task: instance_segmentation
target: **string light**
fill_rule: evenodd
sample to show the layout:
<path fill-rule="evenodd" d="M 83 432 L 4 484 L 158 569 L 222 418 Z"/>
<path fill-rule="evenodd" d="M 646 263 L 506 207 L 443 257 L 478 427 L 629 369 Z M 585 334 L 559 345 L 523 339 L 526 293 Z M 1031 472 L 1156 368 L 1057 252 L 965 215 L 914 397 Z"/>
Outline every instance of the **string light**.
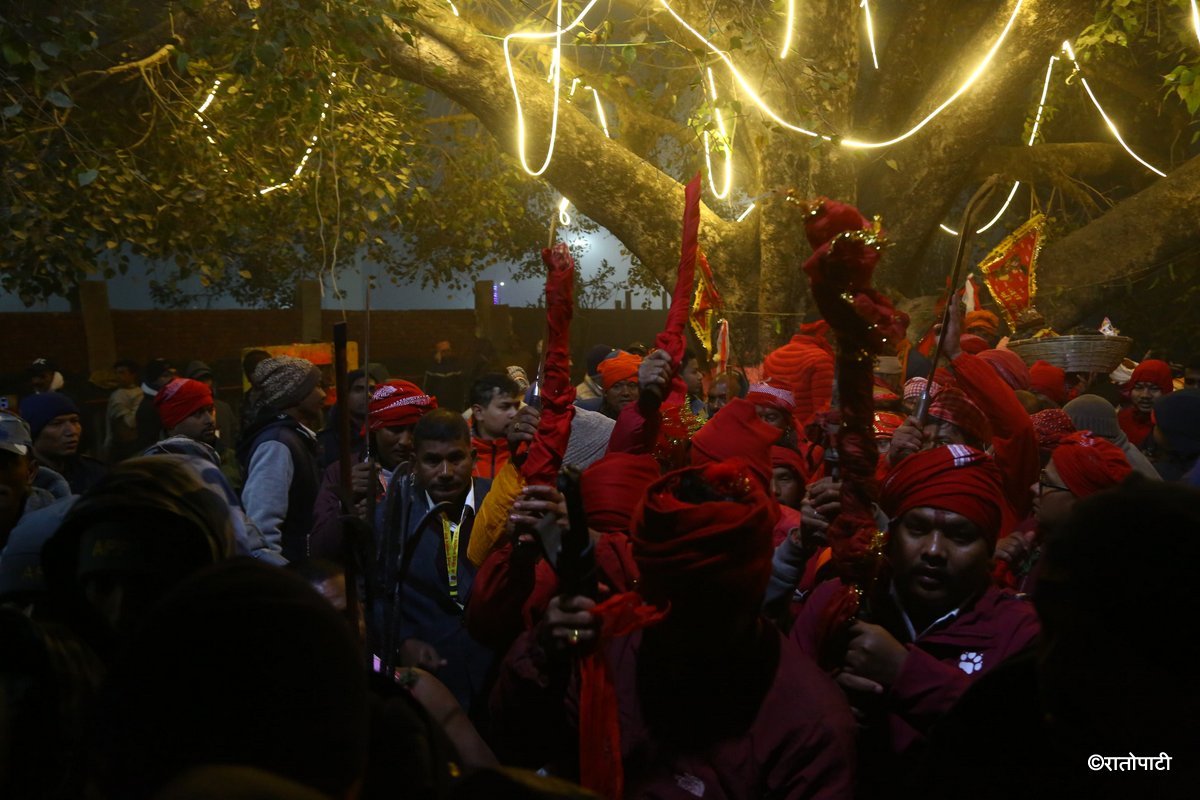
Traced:
<path fill-rule="evenodd" d="M 1200 41 L 1200 5 L 1198 5 L 1197 0 L 1191 0 L 1192 20 L 1193 26 L 1199 43 Z"/>
<path fill-rule="evenodd" d="M 448 0 L 448 3 L 453 13 L 456 17 L 460 16 L 458 8 L 452 0 Z"/>
<path fill-rule="evenodd" d="M 1161 177 L 1165 177 L 1165 173 L 1144 160 L 1135 152 L 1129 146 L 1124 140 L 1115 124 L 1105 112 L 1082 73 L 1076 60 L 1074 52 L 1069 41 L 1064 41 L 1062 48 L 1070 59 L 1076 71 L 1085 90 L 1099 113 L 1120 145 L 1125 149 L 1127 153 L 1144 166 Z"/>
<path fill-rule="evenodd" d="M 323 109 L 320 115 L 318 126 L 318 132 L 313 134 L 305 151 L 294 170 L 290 178 L 283 181 L 263 188 L 259 190 L 260 196 L 288 187 L 293 182 L 300 177 L 318 142 L 320 126 L 326 119 L 330 103 L 328 99 L 323 104 Z M 338 75 L 334 71 L 330 76 L 331 83 L 329 89 L 329 94 L 332 95 L 332 80 Z"/>
<path fill-rule="evenodd" d="M 722 191 L 717 190 L 713 175 L 709 132 L 705 130 L 702 135 L 710 189 L 716 199 L 723 199 L 727 198 L 731 190 L 733 178 L 732 171 L 732 141 L 727 132 L 720 109 L 716 105 L 718 99 L 716 82 L 711 68 L 707 68 L 707 73 L 713 108 L 713 114 L 719 132 L 725 147 L 724 164 L 724 187 Z"/>
<path fill-rule="evenodd" d="M 923 119 L 906 132 L 889 140 L 873 142 L 851 138 L 843 138 L 836 142 L 843 146 L 856 149 L 871 149 L 887 147 L 905 140 L 916 134 L 972 87 L 988 67 L 1010 32 L 1025 1 L 1016 0 L 1010 16 L 1001 32 L 980 63 L 956 91 Z M 702 43 L 728 67 L 735 80 L 742 88 L 749 99 L 767 116 L 782 127 L 804 135 L 834 142 L 834 137 L 817 133 L 792 123 L 779 116 L 757 93 L 729 56 L 683 19 L 671 6 L 668 0 L 659 0 L 659 4 L 686 30 Z"/>
<path fill-rule="evenodd" d="M 781 48 L 780 59 L 786 59 L 790 52 L 791 45 L 795 20 L 795 0 L 788 0 L 787 5 L 786 24 L 785 29 L 784 40 Z"/>
<path fill-rule="evenodd" d="M 740 223 L 744 221 L 756 207 L 756 203 L 752 203 L 737 217 L 736 222 Z"/>
<path fill-rule="evenodd" d="M 560 54 L 563 34 L 578 26 L 586 15 L 599 0 L 590 0 L 575 19 L 565 29 L 562 24 L 563 0 L 557 0 L 555 30 L 551 32 L 519 32 L 506 35 L 503 40 L 503 49 L 509 81 L 515 99 L 517 118 L 517 144 L 519 160 L 523 169 L 532 176 L 539 176 L 545 172 L 551 162 L 557 135 L 561 82 Z M 552 38 L 556 42 L 552 54 L 549 80 L 553 82 L 554 92 L 550 134 L 544 161 L 537 170 L 531 169 L 526 156 L 526 127 L 511 51 L 511 42 L 515 40 L 526 41 L 538 41 Z"/>
<path fill-rule="evenodd" d="M 1049 59 L 1042 90 L 1027 146 L 1033 146 L 1039 131 L 1054 65 L 1058 58 L 1052 55 Z M 975 231 L 977 234 L 982 233 L 994 226 L 1003 216 L 1009 207 L 1020 185 L 1020 181 L 1015 181 L 1004 203 L 990 221 Z M 958 233 L 944 224 L 939 226 L 944 232 L 957 237 Z"/>
<path fill-rule="evenodd" d="M 591 86 L 585 85 L 584 88 L 590 90 L 593 95 L 596 107 L 598 121 L 606 137 L 611 138 L 607 123 L 606 115 L 598 92 Z M 577 87 L 582 80 L 577 77 L 572 80 L 571 86 L 569 90 L 568 97 L 573 98 Z"/>
<path fill-rule="evenodd" d="M 869 0 L 862 0 L 861 5 L 864 11 L 865 23 L 870 50 L 874 67 L 878 71 L 879 65 L 876 52 L 875 39 L 871 14 Z"/>
<path fill-rule="evenodd" d="M 199 115 L 204 113 L 214 100 L 216 92 L 221 84 L 221 79 L 216 79 L 209 93 L 195 114 L 199 119 Z"/>
<path fill-rule="evenodd" d="M 572 222 L 571 218 L 567 210 L 570 206 L 570 202 L 564 195 L 560 201 L 558 208 L 559 218 L 559 224 L 564 227 L 570 226 Z"/>

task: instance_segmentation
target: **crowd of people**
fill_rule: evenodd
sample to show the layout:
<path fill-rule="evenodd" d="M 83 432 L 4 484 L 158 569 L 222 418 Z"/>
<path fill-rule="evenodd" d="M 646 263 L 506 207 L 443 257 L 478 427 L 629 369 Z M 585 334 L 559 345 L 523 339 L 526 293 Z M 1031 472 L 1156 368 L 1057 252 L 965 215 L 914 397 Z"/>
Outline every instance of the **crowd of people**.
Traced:
<path fill-rule="evenodd" d="M 321 370 L 304 359 L 252 351 L 242 363 L 251 388 L 234 407 L 214 397 L 208 365 L 118 362 L 100 451 L 82 454 L 81 413 L 44 359 L 31 367 L 31 392 L 0 420 L 0 796 L 13 798 L 376 797 L 794 798 L 1184 796 L 1200 777 L 1200 694 L 1191 678 L 1199 648 L 1187 630 L 1200 612 L 1189 569 L 1200 560 L 1200 358 L 1175 364 L 1151 357 L 1113 376 L 1076 375 L 1005 349 L 995 314 L 952 312 L 938 369 L 906 340 L 877 361 L 871 394 L 874 474 L 852 476 L 853 443 L 837 440 L 838 337 L 816 320 L 752 369 L 712 370 L 701 351 L 597 345 L 587 351 L 579 384 L 554 390 L 555 344 L 536 373 L 520 365 L 464 382 L 443 341 L 422 385 L 360 369 L 346 376 L 347 398 L 331 413 Z M 849 562 L 837 543 L 865 530 L 870 545 Z M 1107 759 L 1128 757 L 1145 769 L 1113 771 Z"/>

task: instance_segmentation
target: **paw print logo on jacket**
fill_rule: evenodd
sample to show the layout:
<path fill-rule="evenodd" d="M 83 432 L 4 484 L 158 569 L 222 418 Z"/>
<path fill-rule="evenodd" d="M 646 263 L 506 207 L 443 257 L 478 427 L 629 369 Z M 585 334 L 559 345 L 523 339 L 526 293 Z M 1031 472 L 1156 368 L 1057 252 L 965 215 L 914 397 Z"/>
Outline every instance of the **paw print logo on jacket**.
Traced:
<path fill-rule="evenodd" d="M 958 667 L 965 673 L 969 675 L 977 672 L 982 669 L 983 659 L 980 653 L 972 651 L 962 653 Z"/>

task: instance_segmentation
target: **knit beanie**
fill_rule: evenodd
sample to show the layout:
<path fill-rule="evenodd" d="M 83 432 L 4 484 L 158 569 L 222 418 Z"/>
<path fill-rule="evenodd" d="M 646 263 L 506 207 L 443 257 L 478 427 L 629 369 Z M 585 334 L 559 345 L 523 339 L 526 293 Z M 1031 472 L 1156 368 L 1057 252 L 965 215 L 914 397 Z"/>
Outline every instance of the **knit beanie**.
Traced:
<path fill-rule="evenodd" d="M 306 398 L 320 382 L 321 376 L 319 368 L 308 360 L 289 356 L 279 356 L 262 361 L 255 369 L 252 382 L 260 388 L 263 405 L 277 411 L 281 411 L 296 406 Z"/>
<path fill-rule="evenodd" d="M 44 392 L 26 397 L 20 402 L 20 414 L 29 424 L 31 436 L 35 444 L 43 428 L 57 417 L 67 415 L 79 415 L 79 409 L 69 397 L 57 392 Z"/>
<path fill-rule="evenodd" d="M 1072 421 L 1077 430 L 1090 431 L 1096 435 L 1120 445 L 1125 437 L 1118 424 L 1116 411 L 1113 405 L 1099 395 L 1085 394 L 1070 401 L 1063 408 Z"/>

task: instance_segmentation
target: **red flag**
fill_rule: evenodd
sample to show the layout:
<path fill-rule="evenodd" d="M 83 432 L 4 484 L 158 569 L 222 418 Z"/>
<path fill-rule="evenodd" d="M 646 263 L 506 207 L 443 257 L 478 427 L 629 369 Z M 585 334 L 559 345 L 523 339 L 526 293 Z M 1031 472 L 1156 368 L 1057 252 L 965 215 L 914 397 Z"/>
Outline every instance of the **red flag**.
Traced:
<path fill-rule="evenodd" d="M 986 285 L 1003 312 L 1010 329 L 1017 330 L 1019 324 L 1037 312 L 1032 308 L 1036 290 L 1035 267 L 1042 240 L 1041 233 L 1046 218 L 1039 213 L 1034 216 L 1001 242 L 984 260 L 979 266 Z"/>

